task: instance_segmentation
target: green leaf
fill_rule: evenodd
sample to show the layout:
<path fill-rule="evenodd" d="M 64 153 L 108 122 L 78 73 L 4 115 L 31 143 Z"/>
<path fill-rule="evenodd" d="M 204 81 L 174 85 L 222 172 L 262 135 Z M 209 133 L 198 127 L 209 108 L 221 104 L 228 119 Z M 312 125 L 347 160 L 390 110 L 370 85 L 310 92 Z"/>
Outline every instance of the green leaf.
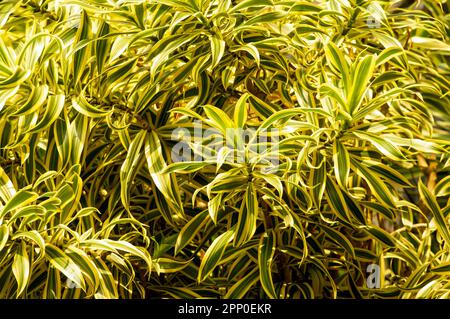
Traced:
<path fill-rule="evenodd" d="M 385 184 L 375 175 L 371 173 L 371 171 L 364 165 L 359 163 L 355 160 L 351 158 L 351 163 L 355 168 L 356 173 L 360 176 L 365 179 L 371 190 L 373 195 L 380 201 L 386 204 L 390 208 L 395 208 L 396 206 L 391 191 L 389 191 Z"/>
<path fill-rule="evenodd" d="M 105 21 L 100 19 L 97 34 L 98 39 L 95 44 L 95 52 L 97 68 L 98 73 L 101 74 L 103 70 L 104 65 L 107 59 L 107 55 L 111 45 L 110 44 L 109 39 L 99 39 L 110 33 L 110 25 Z"/>
<path fill-rule="evenodd" d="M 333 156 L 334 170 L 337 182 L 344 189 L 346 189 L 349 175 L 350 167 L 350 159 L 349 154 L 346 148 L 340 141 L 336 139 L 333 145 Z"/>
<path fill-rule="evenodd" d="M 81 271 L 78 265 L 73 262 L 61 249 L 52 244 L 46 244 L 45 251 L 45 256 L 52 266 L 53 266 L 67 277 L 67 279 L 74 283 L 76 287 L 80 287 L 83 291 L 87 291 L 86 290 L 85 282 Z"/>
<path fill-rule="evenodd" d="M 381 153 L 390 158 L 397 161 L 401 161 L 406 158 L 397 147 L 388 140 L 379 137 L 374 134 L 360 131 L 356 131 L 352 133 L 359 138 L 367 141 L 373 144 Z"/>
<path fill-rule="evenodd" d="M 19 208 L 16 213 L 12 214 L 8 221 L 8 225 L 16 221 L 16 219 L 33 216 L 31 217 L 41 217 L 45 214 L 46 210 L 45 208 L 39 205 L 31 205 L 20 208 Z"/>
<path fill-rule="evenodd" d="M 347 94 L 348 110 L 351 115 L 356 112 L 361 104 L 364 96 L 368 88 L 369 81 L 372 76 L 375 67 L 376 57 L 372 55 L 369 55 L 359 61 L 356 67 L 355 73 L 353 74 L 353 78 L 351 90 Z"/>
<path fill-rule="evenodd" d="M 209 223 L 208 212 L 209 211 L 205 210 L 204 211 L 194 216 L 181 230 L 178 235 L 176 244 L 175 245 L 175 255 L 177 255 L 182 249 L 188 245 L 195 236 Z"/>
<path fill-rule="evenodd" d="M 126 158 L 121 167 L 120 172 L 121 194 L 121 199 L 124 206 L 129 210 L 129 191 L 133 177 L 137 174 L 138 165 L 142 154 L 141 152 L 144 142 L 146 135 L 146 131 L 140 131 L 135 137 L 129 147 Z"/>
<path fill-rule="evenodd" d="M 328 237 L 341 246 L 349 253 L 352 258 L 355 258 L 355 251 L 352 244 L 341 232 L 337 231 L 330 227 L 324 226 L 326 225 L 321 225 L 320 228 L 326 233 Z"/>
<path fill-rule="evenodd" d="M 435 187 L 435 191 L 436 197 L 439 197 L 446 196 L 450 195 L 450 175 L 445 177 L 438 182 Z"/>
<path fill-rule="evenodd" d="M 226 90 L 234 84 L 236 77 L 236 72 L 238 65 L 238 61 L 235 61 L 233 64 L 225 66 L 224 70 L 222 71 L 221 78 L 222 84 L 225 90 Z"/>
<path fill-rule="evenodd" d="M 278 176 L 274 174 L 269 174 L 265 173 L 265 174 L 257 172 L 258 171 L 253 171 L 253 173 L 252 173 L 254 177 L 262 179 L 276 189 L 280 197 L 283 196 L 283 186 L 282 179 Z"/>
<path fill-rule="evenodd" d="M 183 261 L 177 260 L 173 258 L 161 257 L 163 258 L 158 258 L 155 262 L 157 265 L 157 269 L 158 273 L 175 273 L 182 270 L 183 269 L 188 266 L 191 261 L 192 260 Z"/>
<path fill-rule="evenodd" d="M 0 215 L 0 219 L 4 218 L 5 215 L 10 211 L 20 207 L 25 206 L 31 203 L 37 199 L 38 198 L 38 194 L 22 189 L 14 195 L 8 203 L 1 210 Z"/>
<path fill-rule="evenodd" d="M 100 284 L 100 273 L 94 262 L 91 259 L 86 252 L 76 247 L 70 246 L 64 251 L 67 255 L 79 268 L 85 279 L 89 282 L 89 286 L 91 289 L 91 293 L 94 293 L 98 288 Z"/>
<path fill-rule="evenodd" d="M 418 47 L 431 50 L 444 51 L 450 51 L 450 45 L 446 43 L 439 40 L 428 37 L 425 37 L 415 36 L 411 38 L 411 43 L 412 41 L 413 45 Z"/>
<path fill-rule="evenodd" d="M 217 223 L 217 219 L 220 207 L 222 206 L 223 193 L 219 193 L 208 201 L 208 212 L 211 219 L 215 224 Z"/>
<path fill-rule="evenodd" d="M 316 206 L 316 207 L 320 207 L 324 192 L 326 187 L 327 181 L 327 175 L 326 162 L 324 158 L 321 154 L 317 154 L 314 159 L 314 167 L 310 169 L 311 175 L 310 173 L 310 178 L 312 199 Z"/>
<path fill-rule="evenodd" d="M 238 11 L 242 11 L 250 8 L 261 7 L 272 6 L 273 4 L 271 0 L 246 0 L 239 3 L 230 10 L 230 14 L 231 13 Z"/>
<path fill-rule="evenodd" d="M 346 203 L 341 190 L 337 184 L 333 180 L 333 179 L 328 176 L 326 180 L 325 190 L 326 198 L 333 212 L 342 220 L 347 221 L 348 219 L 347 213 L 348 211 Z"/>
<path fill-rule="evenodd" d="M 2 168 L 1 166 L 0 169 L 0 199 L 2 199 L 4 203 L 6 203 L 16 194 L 16 190 L 13 184 L 8 176 Z"/>
<path fill-rule="evenodd" d="M 38 132 L 47 129 L 52 123 L 56 121 L 60 114 L 63 109 L 65 101 L 65 95 L 53 95 L 48 98 L 47 106 L 44 114 L 40 122 L 25 132 L 29 134 Z"/>
<path fill-rule="evenodd" d="M 259 279 L 259 273 L 257 268 L 254 268 L 253 270 L 244 277 L 235 283 L 227 292 L 227 293 L 224 298 L 227 299 L 239 299 L 244 298 L 245 294 L 252 288 Z"/>
<path fill-rule="evenodd" d="M 45 283 L 45 287 L 43 293 L 43 298 L 48 299 L 61 299 L 61 285 L 60 274 L 55 268 L 50 265 L 47 274 L 47 278 Z"/>
<path fill-rule="evenodd" d="M 257 15 L 253 17 L 245 22 L 244 21 L 243 27 L 260 23 L 267 23 L 276 21 L 285 17 L 285 13 L 281 12 L 277 12 L 275 11 L 273 12 L 269 12 Z"/>
<path fill-rule="evenodd" d="M 258 264 L 260 275 L 260 281 L 263 288 L 268 297 L 272 299 L 278 299 L 277 294 L 275 291 L 274 284 L 272 278 L 272 264 L 275 251 L 276 247 L 275 235 L 273 230 L 271 230 L 267 233 L 264 233 L 261 237 L 259 246 L 258 251 Z"/>
<path fill-rule="evenodd" d="M 257 194 L 254 188 L 253 183 L 249 183 L 245 195 L 245 201 L 242 202 L 241 207 L 239 213 L 233 245 L 236 247 L 238 247 L 250 240 L 253 236 L 256 230 L 257 225 L 258 211 L 259 210 Z"/>
<path fill-rule="evenodd" d="M 15 117 L 27 115 L 37 111 L 44 103 L 47 98 L 48 93 L 49 89 L 48 85 L 44 85 L 40 86 L 34 86 L 30 95 L 27 101 L 16 111 L 9 116 Z"/>
<path fill-rule="evenodd" d="M 0 252 L 1 252 L 8 242 L 9 236 L 9 229 L 7 225 L 0 225 Z"/>
<path fill-rule="evenodd" d="M 446 262 L 442 263 L 437 266 L 432 268 L 431 271 L 439 274 L 443 274 L 447 275 L 450 274 L 450 262 Z"/>
<path fill-rule="evenodd" d="M 176 34 L 169 36 L 165 37 L 153 45 L 149 53 L 148 59 L 152 61 L 150 69 L 151 78 L 155 76 L 156 72 L 163 63 L 173 52 L 194 39 L 198 34 L 198 32 L 192 32 L 189 34 Z"/>
<path fill-rule="evenodd" d="M 376 66 L 379 66 L 389 61 L 394 58 L 403 54 L 404 53 L 403 48 L 394 46 L 393 47 L 389 47 L 382 51 L 377 58 L 376 62 Z"/>
<path fill-rule="evenodd" d="M 363 228 L 370 236 L 389 247 L 396 247 L 396 242 L 394 238 L 388 233 L 384 230 L 376 226 L 372 225 L 366 225 L 368 226 L 363 226 Z"/>
<path fill-rule="evenodd" d="M 322 84 L 320 88 L 320 94 L 324 97 L 329 97 L 333 99 L 334 99 L 343 110 L 347 110 L 347 108 L 346 103 L 339 90 L 339 89 L 329 84 Z M 350 116 L 348 114 L 348 116 L 350 120 Z"/>
<path fill-rule="evenodd" d="M 233 128 L 235 127 L 234 123 L 226 113 L 220 109 L 214 106 L 210 105 L 207 105 L 203 106 L 203 110 L 204 108 L 206 114 L 210 120 L 209 122 L 211 126 L 215 127 L 217 129 L 225 136 L 226 136 L 227 129 Z"/>
<path fill-rule="evenodd" d="M 39 250 L 35 249 L 35 252 L 39 252 L 39 254 L 38 258 L 34 259 L 33 262 L 34 264 L 38 264 L 39 261 L 44 258 L 45 254 L 45 241 L 44 239 L 39 232 L 35 230 L 30 230 L 32 231 L 24 231 L 18 232 L 13 235 L 11 239 L 14 240 L 20 238 L 29 240 L 38 246 Z"/>
<path fill-rule="evenodd" d="M 234 122 L 237 128 L 243 128 L 247 120 L 248 114 L 247 107 L 247 103 L 246 103 L 249 97 L 249 93 L 244 93 L 239 99 L 236 103 L 235 109 L 234 112 Z"/>
<path fill-rule="evenodd" d="M 147 266 L 147 271 L 150 272 L 152 267 L 152 260 L 149 252 L 142 248 L 136 246 L 126 241 L 122 240 L 118 240 L 104 239 L 100 240 L 96 239 L 91 239 L 80 242 L 80 247 L 87 247 L 93 250 L 104 250 L 112 252 L 118 254 L 118 250 L 123 251 L 141 259 L 146 262 Z"/>
<path fill-rule="evenodd" d="M 24 70 L 22 67 L 18 66 L 13 74 L 9 77 L 4 80 L 0 81 L 0 86 L 3 90 L 11 88 L 13 88 L 19 85 L 23 82 L 27 80 L 27 79 L 31 74 L 30 70 Z"/>
<path fill-rule="evenodd" d="M 255 111 L 263 118 L 267 118 L 277 111 L 277 109 L 272 105 L 270 105 L 257 97 L 253 95 L 249 95 L 249 100 L 250 104 Z"/>
<path fill-rule="evenodd" d="M 128 47 L 131 40 L 131 38 L 126 36 L 124 36 L 118 35 L 111 47 L 110 55 L 109 59 L 109 63 L 111 63 L 123 54 L 124 52 Z"/>
<path fill-rule="evenodd" d="M 94 262 L 99 270 L 100 275 L 100 285 L 98 290 L 95 295 L 95 298 L 100 299 L 117 299 L 119 295 L 117 289 L 117 282 L 113 276 L 107 265 L 100 259 L 93 259 Z"/>
<path fill-rule="evenodd" d="M 261 57 L 260 59 L 260 54 L 257 48 L 253 44 L 249 43 L 248 44 L 238 47 L 239 48 L 230 49 L 231 52 L 244 51 L 248 53 L 252 56 L 256 63 L 259 68 Z"/>
<path fill-rule="evenodd" d="M 184 161 L 182 162 L 178 162 L 169 164 L 163 171 L 163 174 L 180 173 L 192 173 L 197 171 L 205 167 L 206 166 L 213 164 L 209 162 L 198 162 L 188 161 Z"/>
<path fill-rule="evenodd" d="M 76 98 L 72 98 L 72 106 L 79 112 L 84 115 L 88 117 L 96 118 L 105 117 L 109 115 L 110 111 L 104 111 L 98 108 L 93 106 L 88 102 L 86 101 L 85 97 L 81 95 Z"/>
<path fill-rule="evenodd" d="M 364 160 L 363 163 L 370 169 L 375 173 L 385 178 L 387 182 L 392 184 L 399 185 L 403 187 L 412 187 L 412 185 L 408 179 L 398 171 L 382 163 L 370 160 Z"/>
<path fill-rule="evenodd" d="M 162 146 L 159 137 L 154 130 L 147 135 L 145 146 L 145 155 L 149 171 L 155 185 L 167 201 L 167 203 L 180 218 L 184 218 L 183 206 L 181 200 L 176 180 L 175 178 L 168 174 L 163 173 L 167 166 L 163 154 Z"/>
<path fill-rule="evenodd" d="M 219 63 L 222 58 L 224 54 L 226 45 L 225 41 L 224 41 L 220 39 L 215 36 L 211 36 L 210 38 L 211 48 L 211 55 L 212 59 L 211 66 L 213 68 Z"/>
<path fill-rule="evenodd" d="M 218 174 L 212 183 L 208 184 L 208 190 L 207 188 L 208 193 L 216 193 L 227 192 L 245 189 L 248 176 L 236 175 L 227 176 Z M 227 174 L 226 172 L 221 174 Z"/>
<path fill-rule="evenodd" d="M 73 74 L 74 86 L 76 87 L 84 70 L 88 54 L 88 46 L 85 46 L 74 52 L 73 61 Z M 77 44 L 82 43 L 86 40 L 89 39 L 90 35 L 91 25 L 89 17 L 86 11 L 82 10 L 81 14 L 80 21 L 77 32 L 75 42 Z"/>
<path fill-rule="evenodd" d="M 335 70 L 339 72 L 342 78 L 344 86 L 345 95 L 348 96 L 350 93 L 350 73 L 348 63 L 345 58 L 340 49 L 333 42 L 329 42 L 325 47 L 325 51 L 326 57 L 329 63 Z"/>
<path fill-rule="evenodd" d="M 197 279 L 199 283 L 205 280 L 213 271 L 216 266 L 220 261 L 226 248 L 228 244 L 233 238 L 234 234 L 234 230 L 229 230 L 219 236 L 213 241 L 211 245 L 207 250 L 201 262 L 199 270 Z"/>

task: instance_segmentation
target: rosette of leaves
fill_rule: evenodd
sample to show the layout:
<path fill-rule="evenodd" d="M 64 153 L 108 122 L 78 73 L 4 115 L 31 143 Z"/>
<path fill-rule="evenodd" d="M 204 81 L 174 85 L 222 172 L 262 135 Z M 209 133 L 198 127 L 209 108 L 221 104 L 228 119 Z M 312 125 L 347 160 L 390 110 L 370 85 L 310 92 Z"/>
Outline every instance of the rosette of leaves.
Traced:
<path fill-rule="evenodd" d="M 114 1 L 3 1 L 0 5 L 0 168 L 0 264 L 1 297 L 72 297 L 271 298 L 447 298 L 450 266 L 449 193 L 449 101 L 448 34 L 449 5 L 447 1 L 380 1 L 340 0 L 324 1 L 270 0 L 216 1 L 190 0 Z M 254 134 L 228 147 L 220 147 L 229 130 L 250 130 Z M 173 151 L 181 141 L 194 157 L 182 163 L 174 160 Z M 379 265 L 379 287 L 367 286 L 369 264 Z M 255 152 L 255 137 L 266 134 L 265 152 Z M 62 287 L 66 278 L 80 288 Z M 213 155 L 206 160 L 195 159 L 206 152 Z"/>

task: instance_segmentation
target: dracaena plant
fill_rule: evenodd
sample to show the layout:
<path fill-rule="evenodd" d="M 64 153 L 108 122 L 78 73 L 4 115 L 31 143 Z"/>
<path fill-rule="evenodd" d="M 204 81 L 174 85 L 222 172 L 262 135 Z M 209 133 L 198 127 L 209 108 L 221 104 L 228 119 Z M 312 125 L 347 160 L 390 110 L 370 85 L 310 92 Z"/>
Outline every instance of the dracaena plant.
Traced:
<path fill-rule="evenodd" d="M 4 0 L 0 4 L 0 298 L 449 298 L 450 262 L 450 167 L 449 9 L 449 1 L 295 0 L 84 0 Z"/>

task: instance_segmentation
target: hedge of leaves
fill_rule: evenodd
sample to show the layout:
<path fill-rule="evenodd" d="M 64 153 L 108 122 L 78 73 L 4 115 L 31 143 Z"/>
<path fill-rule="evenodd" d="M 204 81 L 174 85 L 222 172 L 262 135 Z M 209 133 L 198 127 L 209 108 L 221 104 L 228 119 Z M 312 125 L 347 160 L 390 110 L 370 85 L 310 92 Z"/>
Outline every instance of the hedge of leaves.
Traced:
<path fill-rule="evenodd" d="M 450 135 L 449 4 L 447 0 L 397 1 L 345 0 L 1 0 L 0 5 L 0 298 L 450 298 Z M 231 145 L 223 143 L 230 131 L 251 132 L 245 139 L 239 134 Z M 180 147 L 191 157 L 181 161 L 174 159 L 174 150 Z M 266 136 L 265 151 L 259 151 L 255 136 Z"/>

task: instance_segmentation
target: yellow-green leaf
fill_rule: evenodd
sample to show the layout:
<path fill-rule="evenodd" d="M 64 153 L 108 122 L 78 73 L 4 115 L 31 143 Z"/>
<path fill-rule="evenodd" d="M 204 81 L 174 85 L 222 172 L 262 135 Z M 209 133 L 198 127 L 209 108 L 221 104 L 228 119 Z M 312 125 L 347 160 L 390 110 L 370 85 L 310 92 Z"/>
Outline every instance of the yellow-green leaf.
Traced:
<path fill-rule="evenodd" d="M 12 266 L 12 270 L 18 286 L 17 293 L 18 298 L 22 294 L 27 286 L 29 280 L 30 272 L 30 262 L 27 251 L 27 247 L 24 241 L 22 241 L 19 248 L 14 255 L 14 260 Z"/>
<path fill-rule="evenodd" d="M 277 294 L 275 291 L 274 284 L 272 278 L 272 267 L 273 259 L 276 247 L 275 234 L 273 229 L 262 235 L 260 241 L 258 251 L 258 263 L 260 274 L 260 281 L 263 288 L 268 297 L 272 299 L 278 299 Z"/>
<path fill-rule="evenodd" d="M 229 230 L 219 236 L 213 241 L 211 245 L 207 250 L 201 262 L 197 278 L 198 282 L 204 281 L 213 271 L 216 266 L 220 261 L 226 248 L 228 244 L 233 238 L 234 234 L 234 230 Z"/>

